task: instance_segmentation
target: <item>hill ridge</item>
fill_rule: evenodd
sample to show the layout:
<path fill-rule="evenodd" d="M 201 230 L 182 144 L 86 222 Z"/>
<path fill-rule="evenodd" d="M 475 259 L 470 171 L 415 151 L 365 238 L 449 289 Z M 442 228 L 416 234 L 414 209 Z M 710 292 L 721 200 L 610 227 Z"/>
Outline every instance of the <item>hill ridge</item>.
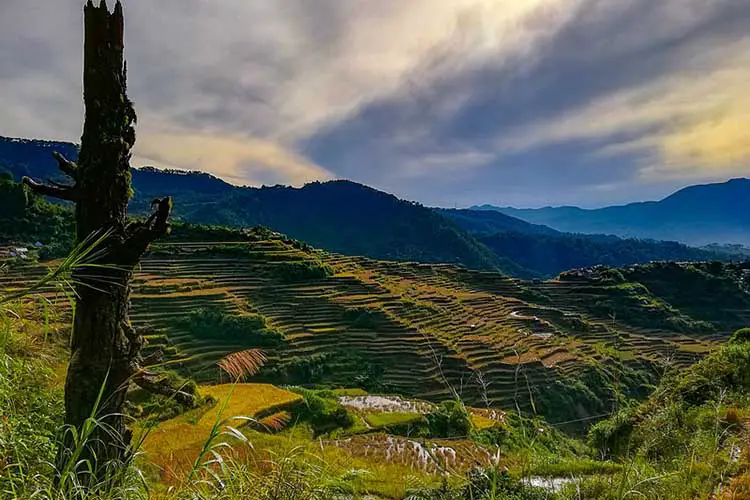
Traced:
<path fill-rule="evenodd" d="M 672 240 L 694 245 L 706 245 L 714 243 L 725 243 L 750 245 L 750 217 L 741 202 L 750 196 L 750 179 L 740 177 L 721 182 L 687 186 L 657 201 L 637 202 L 594 209 L 585 209 L 572 206 L 525 209 L 484 205 L 472 207 L 481 210 L 494 210 L 532 223 L 545 225 L 564 232 L 596 234 L 612 234 L 624 237 Z"/>

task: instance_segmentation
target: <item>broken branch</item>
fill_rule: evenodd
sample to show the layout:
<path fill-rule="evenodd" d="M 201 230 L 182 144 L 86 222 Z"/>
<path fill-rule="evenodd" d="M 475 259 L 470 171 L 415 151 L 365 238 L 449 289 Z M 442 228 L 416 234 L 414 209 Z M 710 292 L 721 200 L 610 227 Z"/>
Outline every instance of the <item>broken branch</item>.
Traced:
<path fill-rule="evenodd" d="M 61 154 L 57 152 L 53 152 L 53 155 L 56 160 L 58 164 L 58 168 L 64 173 L 75 180 L 77 180 L 77 164 L 67 159 Z"/>
<path fill-rule="evenodd" d="M 79 194 L 76 188 L 72 187 L 53 186 L 39 183 L 28 177 L 23 177 L 22 180 L 23 184 L 29 187 L 34 192 L 38 194 L 74 202 L 79 199 Z"/>

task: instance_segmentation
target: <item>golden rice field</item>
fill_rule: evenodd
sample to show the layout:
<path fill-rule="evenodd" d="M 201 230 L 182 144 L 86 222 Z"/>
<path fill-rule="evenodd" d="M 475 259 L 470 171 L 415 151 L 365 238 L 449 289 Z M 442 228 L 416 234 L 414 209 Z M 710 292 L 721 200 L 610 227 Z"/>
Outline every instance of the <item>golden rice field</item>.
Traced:
<path fill-rule="evenodd" d="M 200 387 L 201 395 L 212 397 L 216 402 L 209 410 L 200 409 L 189 412 L 145 430 L 146 434 L 143 443 L 143 449 L 149 457 L 149 461 L 164 469 L 166 474 L 176 477 L 185 477 L 185 469 L 191 466 L 211 432 L 212 428 L 217 425 L 223 430 L 226 426 L 241 427 L 247 423 L 243 417 L 259 419 L 290 407 L 302 399 L 299 395 L 268 384 L 241 384 L 208 385 Z"/>

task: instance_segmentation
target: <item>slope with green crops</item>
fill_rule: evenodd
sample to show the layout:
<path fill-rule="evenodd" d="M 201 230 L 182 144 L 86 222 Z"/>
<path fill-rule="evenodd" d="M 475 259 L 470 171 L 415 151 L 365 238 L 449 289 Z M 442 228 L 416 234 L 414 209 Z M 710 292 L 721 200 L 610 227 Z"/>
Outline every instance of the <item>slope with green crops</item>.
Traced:
<path fill-rule="evenodd" d="M 522 281 L 491 272 L 474 271 L 448 265 L 389 262 L 325 253 L 266 230 L 257 230 L 241 236 L 236 232 L 182 230 L 155 247 L 139 268 L 134 285 L 132 321 L 147 332 L 146 355 L 162 356 L 168 365 L 204 382 L 221 382 L 216 362 L 228 353 L 250 348 L 263 348 L 270 360 L 257 380 L 314 386 L 355 387 L 442 400 L 452 396 L 453 389 L 470 403 L 490 402 L 495 406 L 545 414 L 553 423 L 585 419 L 609 412 L 620 396 L 643 396 L 665 366 L 691 364 L 750 318 L 750 303 L 745 285 L 748 266 L 727 264 L 704 271 L 694 265 L 636 266 L 620 271 L 605 267 L 571 272 L 549 281 Z M 25 271 L 11 269 L 1 286 L 19 285 L 33 276 Z M 720 297 L 698 293 L 701 281 L 722 291 Z M 69 304 L 67 297 L 59 297 L 61 307 Z M 688 298 L 678 291 L 693 290 Z"/>

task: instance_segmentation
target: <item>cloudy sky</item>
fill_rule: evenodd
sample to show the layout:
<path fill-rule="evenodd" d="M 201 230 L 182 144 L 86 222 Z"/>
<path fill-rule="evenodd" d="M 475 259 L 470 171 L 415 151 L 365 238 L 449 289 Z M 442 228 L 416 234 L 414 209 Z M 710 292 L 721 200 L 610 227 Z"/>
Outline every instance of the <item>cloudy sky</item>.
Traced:
<path fill-rule="evenodd" d="M 235 184 L 301 184 L 314 179 L 349 178 L 429 205 L 464 206 L 479 203 L 524 206 L 573 204 L 590 207 L 660 197 L 684 185 L 750 175 L 750 0 L 124 0 L 130 93 L 140 117 L 134 167 L 147 164 L 210 171 Z M 0 135 L 77 141 L 81 128 L 82 0 L 0 0 Z"/>

